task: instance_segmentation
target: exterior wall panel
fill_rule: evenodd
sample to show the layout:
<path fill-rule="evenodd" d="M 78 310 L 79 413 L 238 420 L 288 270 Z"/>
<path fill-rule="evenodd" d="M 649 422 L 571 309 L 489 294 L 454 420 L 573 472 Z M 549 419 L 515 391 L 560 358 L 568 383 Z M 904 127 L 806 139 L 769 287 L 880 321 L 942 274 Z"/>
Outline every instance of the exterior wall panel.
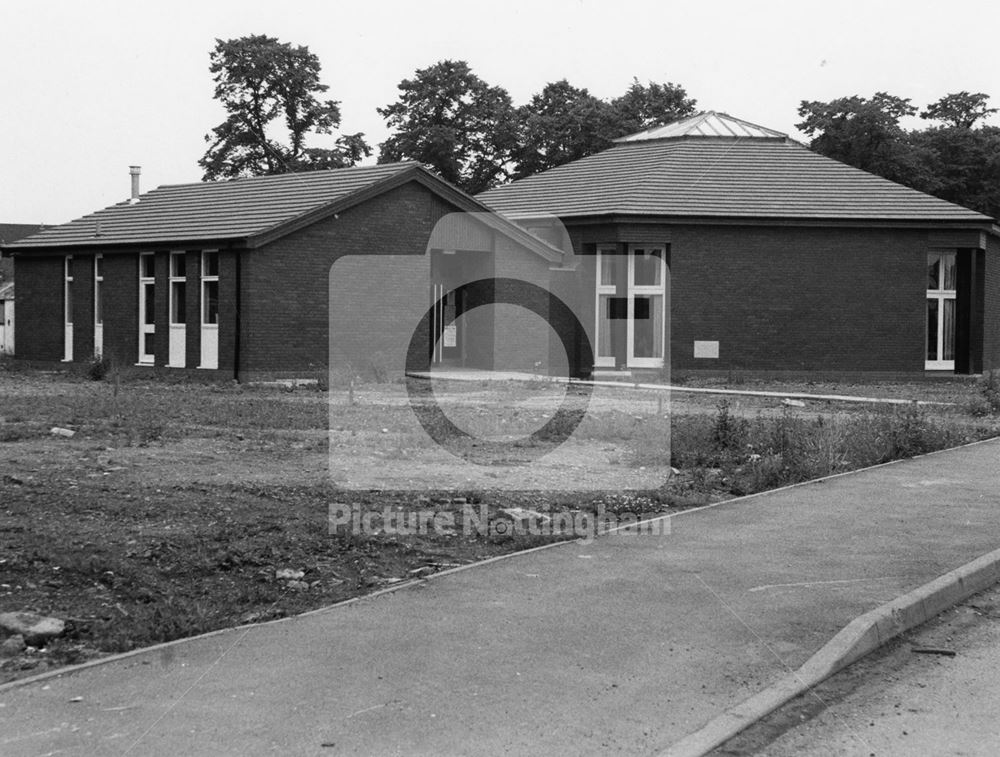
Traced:
<path fill-rule="evenodd" d="M 15 297 L 15 310 L 18 322 L 17 357 L 21 359 L 40 361 L 62 361 L 64 336 L 63 305 L 64 255 L 53 255 L 41 257 L 29 257 L 19 256 L 14 259 Z"/>

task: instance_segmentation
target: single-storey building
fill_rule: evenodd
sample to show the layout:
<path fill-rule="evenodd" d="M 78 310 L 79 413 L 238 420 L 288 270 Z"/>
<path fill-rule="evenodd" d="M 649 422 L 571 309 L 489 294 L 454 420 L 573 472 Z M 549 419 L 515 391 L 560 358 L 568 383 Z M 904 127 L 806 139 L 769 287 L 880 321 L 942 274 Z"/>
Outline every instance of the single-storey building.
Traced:
<path fill-rule="evenodd" d="M 86 363 L 98 355 L 139 370 L 189 371 L 240 379 L 320 375 L 330 367 L 345 366 L 358 373 L 372 370 L 403 371 L 415 326 L 436 303 L 423 343 L 432 361 L 480 367 L 524 367 L 547 357 L 550 337 L 519 326 L 515 315 L 508 339 L 494 339 L 499 322 L 475 308 L 472 298 L 455 292 L 459 284 L 498 278 L 539 280 L 547 287 L 549 269 L 560 265 L 564 254 L 448 184 L 417 163 L 402 163 L 161 187 L 108 208 L 2 247 L 16 264 L 18 317 L 32 326 L 19 342 L 18 357 L 29 361 Z"/>
<path fill-rule="evenodd" d="M 553 215 L 567 228 L 584 277 L 592 284 L 587 320 L 593 322 L 598 366 L 614 369 L 656 367 L 668 356 L 673 371 L 836 372 L 892 374 L 969 373 L 1000 367 L 1000 233 L 994 219 L 821 156 L 779 132 L 720 113 L 708 112 L 620 139 L 611 149 L 478 195 L 492 209 L 541 234 Z"/>
<path fill-rule="evenodd" d="M 991 218 L 820 156 L 783 134 L 721 113 L 710 112 L 621 139 L 606 151 L 471 198 L 413 162 L 164 187 L 0 248 L 15 261 L 18 318 L 32 328 L 18 340 L 18 356 L 27 360 L 86 362 L 97 353 L 138 369 L 207 372 L 238 379 L 312 374 L 331 368 L 403 370 L 414 350 L 431 362 L 483 368 L 530 369 L 543 365 L 580 375 L 658 371 L 936 375 L 1000 369 L 1000 230 Z M 529 303 L 540 287 L 553 297 Z"/>

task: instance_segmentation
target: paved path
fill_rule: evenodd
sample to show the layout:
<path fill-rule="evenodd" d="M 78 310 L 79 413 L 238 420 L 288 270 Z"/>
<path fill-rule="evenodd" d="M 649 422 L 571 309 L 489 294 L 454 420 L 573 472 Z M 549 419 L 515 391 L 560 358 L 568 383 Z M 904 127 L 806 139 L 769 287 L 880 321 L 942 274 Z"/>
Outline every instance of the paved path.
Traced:
<path fill-rule="evenodd" d="M 854 617 L 1000 546 L 1000 442 L 990 442 L 679 515 L 672 520 L 672 534 L 659 537 L 604 537 L 589 545 L 569 544 L 462 571 L 421 585 L 297 619 L 208 637 L 36 683 L 0 691 L 0 755 L 334 754 L 338 755 L 653 754 L 798 666 Z"/>

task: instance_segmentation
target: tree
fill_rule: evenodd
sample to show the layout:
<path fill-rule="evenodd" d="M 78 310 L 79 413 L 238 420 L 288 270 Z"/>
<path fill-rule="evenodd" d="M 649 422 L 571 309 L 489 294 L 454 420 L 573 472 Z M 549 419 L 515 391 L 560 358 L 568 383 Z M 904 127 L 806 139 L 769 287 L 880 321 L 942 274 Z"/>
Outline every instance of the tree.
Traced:
<path fill-rule="evenodd" d="M 997 108 L 990 108 L 986 106 L 989 96 L 983 93 L 970 94 L 966 91 L 946 95 L 936 102 L 930 105 L 920 113 L 920 117 L 924 119 L 941 121 L 947 125 L 958 128 L 970 129 L 980 120 L 993 113 L 997 113 Z"/>
<path fill-rule="evenodd" d="M 611 146 L 611 137 L 618 136 L 615 113 L 608 103 L 590 94 L 587 89 L 575 88 L 564 79 L 546 85 L 540 93 L 534 95 L 529 103 L 518 108 L 516 113 L 519 126 L 519 144 L 515 156 L 516 168 L 512 178 L 519 179 L 592 154 Z"/>
<path fill-rule="evenodd" d="M 960 126 L 945 126 L 912 133 L 911 138 L 919 146 L 926 161 L 926 172 L 933 177 L 933 184 L 924 189 L 941 198 L 1000 219 L 1000 128 L 992 127 L 969 128 Z"/>
<path fill-rule="evenodd" d="M 206 180 L 350 166 L 371 152 L 361 133 L 339 136 L 332 148 L 306 147 L 306 139 L 310 134 L 329 135 L 340 126 L 341 116 L 338 101 L 318 99 L 329 89 L 319 81 L 320 67 L 319 59 L 304 46 L 296 47 L 262 34 L 223 41 L 218 39 L 210 56 L 216 97 L 228 114 L 226 120 L 204 138 L 211 145 L 199 162 Z M 276 141 L 272 136 L 281 124 L 287 133 L 287 144 Z"/>
<path fill-rule="evenodd" d="M 401 94 L 396 102 L 378 110 L 394 133 L 380 145 L 379 163 L 410 159 L 429 165 L 444 178 L 471 194 L 479 193 L 506 179 L 516 140 L 514 110 L 508 93 L 503 88 L 491 86 L 475 75 L 465 61 L 443 60 L 427 68 L 416 71 L 413 79 L 405 79 L 397 86 Z"/>
<path fill-rule="evenodd" d="M 622 136 L 674 121 L 691 115 L 695 112 L 696 100 L 688 97 L 684 88 L 670 82 L 659 84 L 651 81 L 647 85 L 643 85 L 634 77 L 633 82 L 624 94 L 612 101 L 611 105 L 616 112 L 618 121 L 616 136 Z"/>
<path fill-rule="evenodd" d="M 920 177 L 920 161 L 899 122 L 901 117 L 914 115 L 917 111 L 908 98 L 900 98 L 879 91 L 870 99 L 857 96 L 843 97 L 829 102 L 802 101 L 797 114 L 804 119 L 796 127 L 812 138 L 810 147 L 821 154 L 900 183 L 912 186 L 926 181 Z"/>

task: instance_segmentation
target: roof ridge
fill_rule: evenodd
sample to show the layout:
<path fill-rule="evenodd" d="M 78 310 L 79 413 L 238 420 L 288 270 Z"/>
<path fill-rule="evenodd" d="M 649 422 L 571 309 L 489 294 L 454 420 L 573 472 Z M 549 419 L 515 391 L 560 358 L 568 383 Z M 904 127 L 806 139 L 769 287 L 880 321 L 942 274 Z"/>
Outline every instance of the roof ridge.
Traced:
<path fill-rule="evenodd" d="M 381 169 L 399 169 L 412 165 L 419 165 L 419 161 L 409 160 L 388 163 L 367 165 L 357 165 L 334 168 L 287 172 L 279 174 L 271 174 L 255 176 L 236 177 L 220 180 L 203 180 L 192 182 L 183 182 L 171 184 L 163 184 L 156 187 L 151 192 L 166 188 L 201 186 L 228 186 L 238 183 L 263 183 L 269 180 L 287 179 L 291 177 L 303 177 L 315 175 L 326 175 L 336 172 Z"/>

